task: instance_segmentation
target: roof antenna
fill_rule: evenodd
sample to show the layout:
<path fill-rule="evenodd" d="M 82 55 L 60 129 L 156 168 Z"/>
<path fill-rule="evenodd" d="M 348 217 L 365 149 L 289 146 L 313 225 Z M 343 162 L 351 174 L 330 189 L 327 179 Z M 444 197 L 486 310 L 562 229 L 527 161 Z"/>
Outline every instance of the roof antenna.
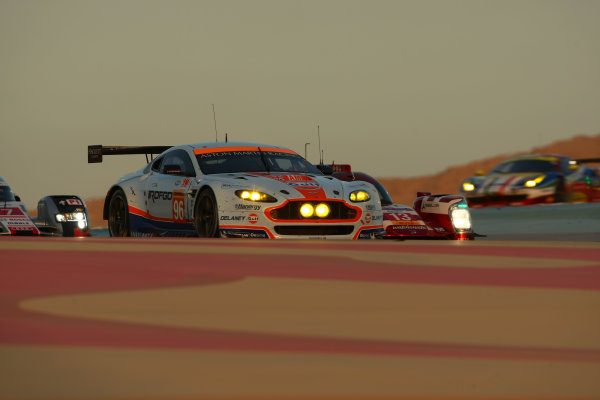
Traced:
<path fill-rule="evenodd" d="M 213 116 L 214 121 L 215 135 L 215 141 L 218 142 L 218 137 L 216 121 L 216 116 L 214 103 L 212 104 Z"/>
<path fill-rule="evenodd" d="M 226 132 L 225 137 L 225 141 L 227 144 L 228 140 L 228 135 Z"/>
<path fill-rule="evenodd" d="M 320 164 L 323 164 L 323 153 L 321 149 L 320 134 L 320 127 L 319 125 L 317 126 L 318 134 L 319 151 L 320 157 Z"/>

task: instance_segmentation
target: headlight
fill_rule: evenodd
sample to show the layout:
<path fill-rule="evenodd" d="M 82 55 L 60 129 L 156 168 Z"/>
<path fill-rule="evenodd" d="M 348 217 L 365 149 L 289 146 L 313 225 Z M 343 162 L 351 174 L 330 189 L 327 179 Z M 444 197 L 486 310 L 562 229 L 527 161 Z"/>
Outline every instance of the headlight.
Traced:
<path fill-rule="evenodd" d="M 462 184 L 463 191 L 468 192 L 473 191 L 475 188 L 474 184 L 473 184 L 469 182 L 466 182 Z"/>
<path fill-rule="evenodd" d="M 305 218 L 310 218 L 314 213 L 314 207 L 309 203 L 305 203 L 307 204 L 303 204 L 300 208 L 300 214 Z"/>
<path fill-rule="evenodd" d="M 452 207 L 450 211 L 450 215 L 451 221 L 455 231 L 460 232 L 471 231 L 472 227 L 470 212 L 467 205 L 463 203 L 461 203 L 456 206 Z"/>
<path fill-rule="evenodd" d="M 364 202 L 370 200 L 370 195 L 365 191 L 361 190 L 351 191 L 349 198 L 351 202 Z"/>
<path fill-rule="evenodd" d="M 526 187 L 532 188 L 536 186 L 544 180 L 545 176 L 545 174 L 534 179 L 530 179 L 525 182 L 524 185 Z"/>
<path fill-rule="evenodd" d="M 75 221 L 80 221 L 85 222 L 86 218 L 84 213 L 80 212 L 76 212 L 74 213 L 63 213 L 65 214 L 60 213 L 55 215 L 55 218 L 57 222 Z"/>
<path fill-rule="evenodd" d="M 86 228 L 86 222 L 83 220 L 79 220 L 78 223 L 78 227 L 83 230 L 84 229 Z"/>
<path fill-rule="evenodd" d="M 234 193 L 241 199 L 249 201 L 258 202 L 274 202 L 278 201 L 274 197 L 264 193 L 258 191 L 250 190 L 239 190 Z"/>
<path fill-rule="evenodd" d="M 316 205 L 316 206 L 310 203 L 305 203 L 300 207 L 299 212 L 303 218 L 310 218 L 315 216 L 321 218 L 326 218 L 330 213 L 330 207 L 324 203 L 320 203 Z"/>
<path fill-rule="evenodd" d="M 315 209 L 315 213 L 318 217 L 323 218 L 328 216 L 330 212 L 330 209 L 328 205 L 323 203 L 319 204 L 318 204 Z"/>

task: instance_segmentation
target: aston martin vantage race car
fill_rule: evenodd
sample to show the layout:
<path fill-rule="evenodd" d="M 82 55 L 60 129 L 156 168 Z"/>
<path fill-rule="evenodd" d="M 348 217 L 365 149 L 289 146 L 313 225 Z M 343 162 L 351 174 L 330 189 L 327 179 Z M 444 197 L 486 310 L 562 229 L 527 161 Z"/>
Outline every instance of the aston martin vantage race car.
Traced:
<path fill-rule="evenodd" d="M 19 197 L 15 195 L 5 180 L 0 177 L 0 235 L 31 235 L 36 236 L 41 235 L 52 236 L 81 237 L 90 235 L 89 219 L 87 209 L 84 202 L 80 197 L 73 195 L 62 195 L 46 196 L 39 201 L 37 209 L 38 213 L 37 217 L 30 217 L 24 204 Z"/>
<path fill-rule="evenodd" d="M 470 207 L 475 208 L 490 206 L 519 206 L 546 203 L 569 202 L 595 202 L 600 201 L 600 177 L 597 171 L 587 166 L 582 162 L 600 162 L 600 159 L 575 160 L 565 156 L 550 154 L 539 154 L 537 155 L 527 155 L 509 159 L 496 166 L 487 176 L 477 175 L 466 178 L 460 185 L 460 194 L 466 197 Z"/>
<path fill-rule="evenodd" d="M 139 171 L 124 176 L 109 189 L 105 199 L 103 216 L 108 222 L 109 235 L 114 236 L 187 236 L 216 237 L 354 239 L 375 238 L 382 230 L 382 211 L 378 192 L 369 182 L 345 182 L 322 174 L 316 167 L 292 150 L 279 146 L 251 143 L 214 142 L 174 146 L 136 146 L 132 147 L 88 146 L 88 162 L 101 162 L 103 154 L 160 154 Z"/>
<path fill-rule="evenodd" d="M 378 192 L 383 212 L 383 229 L 382 238 L 393 239 L 440 239 L 463 240 L 473 240 L 475 236 L 472 226 L 471 217 L 467 202 L 463 196 L 451 195 L 433 195 L 427 192 L 418 192 L 412 207 L 406 205 L 394 204 L 393 200 L 383 185 L 370 175 L 360 172 L 353 172 L 350 165 L 344 164 L 330 165 L 332 176 L 343 181 L 354 182 L 362 181 L 372 183 Z"/>

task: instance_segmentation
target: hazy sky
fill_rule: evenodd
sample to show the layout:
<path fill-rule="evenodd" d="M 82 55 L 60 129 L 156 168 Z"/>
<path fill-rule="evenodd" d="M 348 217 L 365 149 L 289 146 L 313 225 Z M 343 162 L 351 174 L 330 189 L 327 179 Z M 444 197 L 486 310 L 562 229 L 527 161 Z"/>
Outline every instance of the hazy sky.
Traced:
<path fill-rule="evenodd" d="M 115 180 L 145 164 L 144 156 L 108 156 L 103 164 L 87 164 L 87 145 L 169 145 L 216 140 L 212 104 L 215 108 L 219 139 L 262 142 L 287 146 L 302 154 L 308 141 L 308 161 L 319 162 L 317 125 L 326 162 L 351 162 L 355 168 L 380 177 L 429 175 L 472 160 L 528 149 L 579 134 L 594 135 L 600 132 L 600 1 L 504 1 L 251 0 L 228 1 L 128 0 L 0 0 L 0 173 L 29 206 L 46 194 L 76 194 L 86 197 L 102 197 Z"/>

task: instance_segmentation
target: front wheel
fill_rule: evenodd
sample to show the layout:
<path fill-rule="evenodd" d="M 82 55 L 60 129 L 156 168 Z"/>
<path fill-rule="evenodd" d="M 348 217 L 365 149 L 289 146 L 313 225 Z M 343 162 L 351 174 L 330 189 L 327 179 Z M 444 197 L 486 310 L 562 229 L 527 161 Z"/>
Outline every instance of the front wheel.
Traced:
<path fill-rule="evenodd" d="M 117 189 L 112 196 L 109 204 L 108 227 L 110 236 L 123 237 L 130 236 L 129 217 L 127 199 L 124 192 L 120 189 Z"/>
<path fill-rule="evenodd" d="M 218 211 L 216 199 L 213 191 L 209 188 L 203 188 L 200 192 L 195 203 L 194 212 L 194 223 L 196 231 L 199 237 L 217 237 L 218 231 Z"/>
<path fill-rule="evenodd" d="M 566 186 L 565 180 L 562 176 L 557 179 L 557 182 L 555 190 L 554 202 L 557 203 L 562 203 L 567 201 Z"/>

